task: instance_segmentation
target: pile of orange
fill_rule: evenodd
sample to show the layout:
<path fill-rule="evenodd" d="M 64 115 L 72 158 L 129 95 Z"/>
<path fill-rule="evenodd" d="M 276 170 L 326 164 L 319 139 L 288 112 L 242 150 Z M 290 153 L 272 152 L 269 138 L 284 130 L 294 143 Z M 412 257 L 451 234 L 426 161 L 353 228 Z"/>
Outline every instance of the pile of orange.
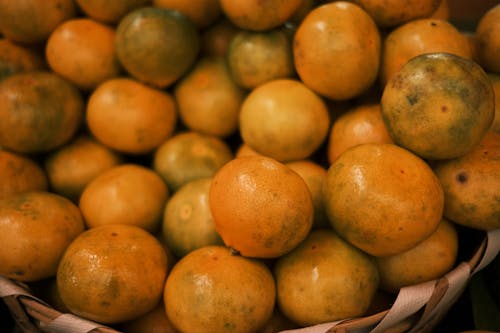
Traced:
<path fill-rule="evenodd" d="M 34 286 L 46 285 L 44 296 L 55 308 L 129 332 L 273 332 L 368 315 L 382 292 L 395 296 L 401 287 L 438 279 L 457 264 L 461 230 L 487 231 L 500 228 L 498 193 L 500 186 L 500 4 L 486 7 L 472 30 L 461 30 L 451 18 L 449 0 L 405 1 L 373 0 L 341 1 L 303 0 L 128 0 L 111 2 L 103 0 L 0 1 L 0 275 Z"/>

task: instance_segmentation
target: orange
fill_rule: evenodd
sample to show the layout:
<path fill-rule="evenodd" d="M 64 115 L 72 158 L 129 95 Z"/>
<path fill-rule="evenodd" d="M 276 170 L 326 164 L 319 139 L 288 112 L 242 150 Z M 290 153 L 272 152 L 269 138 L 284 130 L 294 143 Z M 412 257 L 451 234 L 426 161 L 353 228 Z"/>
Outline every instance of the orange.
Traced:
<path fill-rule="evenodd" d="M 195 25 L 186 16 L 175 10 L 153 7 L 143 7 L 129 12 L 119 23 L 116 29 L 115 47 L 118 58 L 122 65 L 131 76 L 145 83 L 160 88 L 168 87 L 185 74 L 194 63 L 200 50 L 200 34 Z"/>
<path fill-rule="evenodd" d="M 428 164 L 416 155 L 405 149 L 393 144 L 381 144 L 369 143 L 356 146 L 347 150 L 329 167 L 325 187 L 325 204 L 330 223 L 336 232 L 353 245 L 374 256 L 386 256 L 400 253 L 411 248 L 429 236 L 437 227 L 443 214 L 444 194 L 440 182 Z"/>
<path fill-rule="evenodd" d="M 465 58 L 472 59 L 472 51 L 467 37 L 448 21 L 428 18 L 411 21 L 389 32 L 383 41 L 380 74 L 380 81 L 383 86 L 399 71 L 404 64 L 414 57 L 425 53 L 438 52 L 445 52 L 454 54 Z"/>
<path fill-rule="evenodd" d="M 152 310 L 132 320 L 126 322 L 119 325 L 119 331 L 126 333 L 177 333 L 177 332 L 170 321 L 166 315 L 164 304 L 161 300 L 158 305 Z"/>
<path fill-rule="evenodd" d="M 223 14 L 237 26 L 245 30 L 260 31 L 269 30 L 282 25 L 289 19 L 301 5 L 303 0 L 269 0 L 265 1 L 255 0 L 219 0 Z"/>
<path fill-rule="evenodd" d="M 175 100 L 177 104 L 180 118 L 184 125 L 191 130 L 219 137 L 226 137 L 236 132 L 238 125 L 238 118 L 240 107 L 245 96 L 245 91 L 234 82 L 230 74 L 228 67 L 224 58 L 220 57 L 202 57 L 194 66 L 194 68 L 177 83 L 174 89 Z"/>
<path fill-rule="evenodd" d="M 52 151 L 44 157 L 44 165 L 52 191 L 68 198 L 75 202 L 77 202 L 86 185 L 93 179 L 101 173 L 123 162 L 123 157 L 116 152 L 105 146 L 87 134 L 81 134 L 70 142 Z"/>
<path fill-rule="evenodd" d="M 68 142 L 75 134 L 80 127 L 83 118 L 84 106 L 83 96 L 77 88 L 68 81 L 49 71 L 39 71 L 35 72 L 24 72 L 11 75 L 0 82 L 0 120 L 0 146 L 21 153 L 40 153 L 49 151 Z"/>
<path fill-rule="evenodd" d="M 277 289 L 277 304 L 282 313 L 293 321 L 302 326 L 308 326 L 343 319 L 360 316 L 366 312 L 371 303 L 379 284 L 379 278 L 376 265 L 371 257 L 343 240 L 330 229 L 319 229 L 311 231 L 310 235 L 296 248 L 289 253 L 279 258 L 274 267 L 274 273 Z"/>
<path fill-rule="evenodd" d="M 380 288 L 391 293 L 397 293 L 399 289 L 404 287 L 418 284 L 440 278 L 450 271 L 454 266 L 457 258 L 458 248 L 458 235 L 454 225 L 447 220 L 443 219 L 436 230 L 428 237 L 414 247 L 404 252 L 391 256 L 381 257 L 377 257 L 376 261 L 380 277 Z"/>
<path fill-rule="evenodd" d="M 0 80 L 14 73 L 36 70 L 42 70 L 46 68 L 44 59 L 41 54 L 33 49 L 27 47 L 13 42 L 5 38 L 0 38 Z"/>
<path fill-rule="evenodd" d="M 34 159 L 26 155 L 12 152 L 0 148 L 0 199 L 6 198 L 16 193 L 35 190 L 43 191 L 48 190 L 48 182 L 47 175 L 41 165 Z"/>
<path fill-rule="evenodd" d="M 500 4 L 499 4 L 489 9 L 480 19 L 476 27 L 475 34 L 474 34 L 477 43 L 478 61 L 485 70 L 500 74 Z"/>
<path fill-rule="evenodd" d="M 170 191 L 174 192 L 189 181 L 201 178 L 213 176 L 222 166 L 233 158 L 233 154 L 228 144 L 220 138 L 214 136 L 203 134 L 193 131 L 187 131 L 178 133 L 161 144 L 154 153 L 152 165 L 153 169 L 161 176 L 168 186 Z"/>
<path fill-rule="evenodd" d="M 37 43 L 43 43 L 50 34 L 58 25 L 67 20 L 73 18 L 77 15 L 77 8 L 73 0 L 47 0 L 43 1 L 35 0 L 14 1 L 6 0 L 0 0 L 0 32 L 7 38 L 13 41 L 32 44 Z"/>
<path fill-rule="evenodd" d="M 64 197 L 45 191 L 28 191 L 21 193 L 14 194 L 0 200 L 0 240 L 3 245 L 0 251 L 0 274 L 13 279 L 26 282 L 37 281 L 54 276 L 61 258 L 67 247 L 85 229 L 81 214 L 77 206 Z"/>
<path fill-rule="evenodd" d="M 404 3 L 398 0 L 355 0 L 354 2 L 358 4 L 368 12 L 374 19 L 378 26 L 383 27 L 394 27 L 417 19 L 431 16 L 439 7 L 442 0 L 409 0 L 404 2 Z"/>
<path fill-rule="evenodd" d="M 298 329 L 300 328 L 296 323 L 292 322 L 289 318 L 285 317 L 278 307 L 275 308 L 271 317 L 266 323 L 262 329 L 258 333 L 276 333 L 287 330 L 294 329 Z"/>
<path fill-rule="evenodd" d="M 177 120 L 177 107 L 173 96 L 168 92 L 151 87 L 131 78 L 121 78 L 109 79 L 97 87 L 89 96 L 86 111 L 86 117 L 88 129 L 98 140 L 106 146 L 121 152 L 136 155 L 150 153 L 173 134 Z"/>
<path fill-rule="evenodd" d="M 431 16 L 427 16 L 430 18 L 444 20 L 449 20 L 451 15 L 450 10 L 449 0 L 440 0 L 438 6 Z"/>
<path fill-rule="evenodd" d="M 444 203 L 444 216 L 458 224 L 477 229 L 486 230 L 492 230 L 500 228 L 500 207 L 498 203 L 498 190 L 500 186 L 500 175 L 498 171 L 500 167 L 500 132 L 488 131 L 479 144 L 466 154 L 461 157 L 437 162 L 433 167 L 436 174 L 443 186 L 445 196 Z"/>
<path fill-rule="evenodd" d="M 133 10 L 151 4 L 152 0 L 123 0 L 119 1 L 97 0 L 75 0 L 82 12 L 87 16 L 95 20 L 110 24 L 116 24 L 128 13 Z"/>
<path fill-rule="evenodd" d="M 327 170 L 320 164 L 312 160 L 300 160 L 297 161 L 286 163 L 288 167 L 299 174 L 305 181 L 311 193 L 314 209 L 314 213 L 313 228 L 324 227 L 330 226 L 327 217 L 323 199 L 323 188 L 326 178 Z"/>
<path fill-rule="evenodd" d="M 117 323 L 132 320 L 152 310 L 161 300 L 164 283 L 166 278 L 167 258 L 164 249 L 157 239 L 145 230 L 136 226 L 119 224 L 110 224 L 90 229 L 82 233 L 69 245 L 60 262 L 57 272 L 57 285 L 61 299 L 72 313 L 83 318 L 107 324 Z"/>
<path fill-rule="evenodd" d="M 162 228 L 163 238 L 168 248 L 179 258 L 198 248 L 209 245 L 223 245 L 223 242 L 216 230 L 209 206 L 209 191 L 212 178 L 208 177 L 194 180 L 187 183 L 180 188 L 175 192 L 167 203 L 164 211 Z"/>
<path fill-rule="evenodd" d="M 329 133 L 327 149 L 327 156 L 330 164 L 334 162 L 345 150 L 359 144 L 368 143 L 393 143 L 382 118 L 380 103 L 369 104 L 361 104 L 354 107 L 343 113 L 334 121 Z"/>
<path fill-rule="evenodd" d="M 45 46 L 45 52 L 47 61 L 49 66 L 53 71 L 72 82 L 83 90 L 90 91 L 106 80 L 120 75 L 122 68 L 116 56 L 114 40 L 115 36 L 115 30 L 104 24 L 89 18 L 74 18 L 66 21 L 59 25 L 50 35 Z"/>
<path fill-rule="evenodd" d="M 162 8 L 177 10 L 186 16 L 200 29 L 204 29 L 211 25 L 221 16 L 222 12 L 220 7 L 219 0 L 199 0 L 195 1 L 175 0 L 152 0 L 154 6 Z"/>
<path fill-rule="evenodd" d="M 235 153 L 235 157 L 249 156 L 254 155 L 259 155 L 259 153 L 258 153 L 247 144 L 243 142 L 238 147 Z"/>
<path fill-rule="evenodd" d="M 275 303 L 275 283 L 271 272 L 268 267 L 258 261 L 232 254 L 228 248 L 221 246 L 206 246 L 190 253 L 184 257 L 174 266 L 167 279 L 164 291 L 164 300 L 167 316 L 175 327 L 181 332 L 232 333 L 255 332 L 267 322 L 272 315 Z"/>
<path fill-rule="evenodd" d="M 318 95 L 299 80 L 291 79 L 276 79 L 263 84 L 252 90 L 245 98 L 241 107 L 239 117 L 239 129 L 243 142 L 259 153 L 281 161 L 290 161 L 308 158 L 317 150 L 326 139 L 330 123 L 330 118 L 326 104 Z"/>
<path fill-rule="evenodd" d="M 305 181 L 294 171 L 285 165 L 271 158 L 260 156 L 250 156 L 233 159 L 221 167 L 212 180 L 209 195 L 209 204 L 216 229 L 226 245 L 245 256 L 249 257 L 270 258 L 278 257 L 290 251 L 300 243 L 310 231 L 313 221 L 314 208 L 311 194 Z"/>
<path fill-rule="evenodd" d="M 287 34 L 283 28 L 263 31 L 240 31 L 233 37 L 229 45 L 227 56 L 227 62 L 232 77 L 237 84 L 247 89 L 252 89 L 266 82 L 276 79 L 293 77 L 295 73 L 293 59 L 291 38 Z"/>
<path fill-rule="evenodd" d="M 495 115 L 493 123 L 490 129 L 497 132 L 500 132 L 500 75 L 489 73 L 488 76 L 492 84 L 495 96 Z"/>
<path fill-rule="evenodd" d="M 322 95 L 335 100 L 344 100 L 353 98 L 360 95 L 367 90 L 374 84 L 378 74 L 380 59 L 381 38 L 375 23 L 369 14 L 360 7 L 347 1 L 336 1 L 316 7 L 308 13 L 297 28 L 293 43 L 293 53 L 296 70 L 301 80 L 313 90 Z"/>
<path fill-rule="evenodd" d="M 226 57 L 227 51 L 230 43 L 232 39 L 241 29 L 237 27 L 229 20 L 223 16 L 211 26 L 206 28 L 201 31 L 201 53 L 205 56 Z"/>
<path fill-rule="evenodd" d="M 86 225 L 91 228 L 106 224 L 127 224 L 140 227 L 153 232 L 160 228 L 163 211 L 169 196 L 169 192 L 161 177 L 152 170 L 137 164 L 127 163 L 115 166 L 99 174 L 87 184 L 80 197 L 79 206 L 85 219 Z"/>
<path fill-rule="evenodd" d="M 381 104 L 382 116 L 389 132 L 395 143 L 412 151 L 423 158 L 436 160 L 454 158 L 461 156 L 471 150 L 481 139 L 492 123 L 495 111 L 494 100 L 494 93 L 491 83 L 482 68 L 476 63 L 468 59 L 448 53 L 427 53 L 415 57 L 406 63 L 384 88 Z"/>

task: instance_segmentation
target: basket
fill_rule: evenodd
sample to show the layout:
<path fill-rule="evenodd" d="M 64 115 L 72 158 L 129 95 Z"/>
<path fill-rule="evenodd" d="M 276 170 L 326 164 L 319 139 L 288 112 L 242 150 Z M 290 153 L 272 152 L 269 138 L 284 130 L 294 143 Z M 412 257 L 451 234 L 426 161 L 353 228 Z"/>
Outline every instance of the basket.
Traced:
<path fill-rule="evenodd" d="M 442 319 L 464 291 L 473 275 L 488 265 L 500 251 L 500 229 L 482 233 L 479 243 L 474 245 L 474 251 L 468 260 L 461 261 L 447 274 L 439 279 L 407 287 L 401 289 L 392 305 L 389 309 L 365 317 L 348 319 L 340 321 L 321 324 L 309 327 L 284 331 L 290 333 L 369 333 L 430 332 Z M 119 333 L 119 331 L 95 322 L 89 321 L 68 313 L 62 313 L 56 310 L 44 301 L 35 296 L 25 284 L 0 276 L 0 296 L 8 307 L 19 328 L 24 332 L 31 333 L 40 332 L 63 333 Z"/>

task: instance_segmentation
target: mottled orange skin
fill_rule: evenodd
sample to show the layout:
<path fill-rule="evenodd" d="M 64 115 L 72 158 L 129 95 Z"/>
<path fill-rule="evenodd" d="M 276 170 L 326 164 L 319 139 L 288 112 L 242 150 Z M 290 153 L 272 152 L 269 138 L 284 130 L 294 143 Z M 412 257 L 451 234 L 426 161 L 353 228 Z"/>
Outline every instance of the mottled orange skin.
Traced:
<path fill-rule="evenodd" d="M 204 246 L 211 245 L 224 245 L 223 241 L 215 228 L 209 205 L 209 191 L 212 179 L 211 177 L 207 177 L 190 181 L 177 190 L 168 201 L 164 211 L 162 229 L 163 239 L 167 246 L 179 259 L 192 251 Z"/>
<path fill-rule="evenodd" d="M 108 147 L 123 153 L 134 154 L 136 155 L 150 153 L 173 135 L 177 123 L 178 115 L 177 106 L 172 94 L 149 86 L 131 78 L 114 78 L 104 82 L 91 93 L 87 102 L 86 115 L 87 126 L 91 133 L 102 143 Z"/>
<path fill-rule="evenodd" d="M 223 14 L 237 26 L 245 30 L 260 31 L 268 30 L 283 25 L 295 12 L 302 5 L 302 0 L 268 0 L 264 1 L 256 0 L 219 0 Z"/>
<path fill-rule="evenodd" d="M 434 171 L 442 184 L 445 196 L 444 207 L 444 216 L 458 224 L 482 230 L 492 230 L 500 228 L 500 195 L 498 190 L 500 186 L 500 137 L 500 132 L 488 131 L 479 144 L 464 156 L 457 158 L 438 162 L 434 167 Z"/>
<path fill-rule="evenodd" d="M 353 3 L 342 1 L 334 1 L 314 8 L 302 21 L 294 34 L 293 49 L 295 68 L 301 80 L 308 86 L 319 94 L 334 100 L 346 100 L 359 96 L 367 90 L 374 84 L 378 74 L 380 60 L 381 38 L 375 23 L 368 13 Z"/>
<path fill-rule="evenodd" d="M 219 0 L 200 0 L 196 1 L 174 0 L 152 0 L 153 6 L 163 8 L 178 10 L 186 16 L 200 29 L 204 29 L 208 27 L 221 17 L 222 11 L 220 7 Z"/>
<path fill-rule="evenodd" d="M 4 36 L 11 40 L 28 44 L 41 43 L 45 42 L 47 38 L 50 34 L 58 25 L 67 20 L 73 18 L 77 15 L 77 6 L 73 0 L 46 0 L 42 1 L 36 0 L 26 0 L 20 1 L 0 0 L 0 30 Z"/>
<path fill-rule="evenodd" d="M 438 179 L 426 162 L 407 150 L 392 144 L 381 144 L 369 143 L 356 146 L 346 151 L 329 167 L 325 187 L 325 204 L 330 223 L 339 235 L 355 246 L 372 255 L 377 256 L 393 255 L 408 250 L 430 235 L 437 227 L 442 217 L 444 202 L 443 190 Z"/>
<path fill-rule="evenodd" d="M 168 188 L 159 175 L 152 170 L 137 164 L 128 163 L 115 166 L 99 174 L 84 188 L 79 200 L 79 206 L 85 219 L 86 225 L 91 228 L 106 224 L 127 224 L 140 227 L 151 232 L 157 231 L 160 227 L 165 205 L 169 197 Z"/>
<path fill-rule="evenodd" d="M 292 78 L 295 74 L 295 70 L 293 62 L 292 45 L 291 39 L 284 29 L 274 29 L 261 32 L 245 31 L 238 32 L 232 39 L 229 45 L 227 56 L 227 63 L 233 80 L 239 85 L 249 90 L 272 80 L 286 78 Z"/>
<path fill-rule="evenodd" d="M 394 142 L 412 151 L 423 158 L 435 160 L 454 158 L 464 155 L 477 145 L 493 122 L 495 112 L 493 88 L 486 74 L 478 64 L 468 59 L 448 53 L 429 53 L 417 56 L 408 61 L 392 79 L 385 86 L 381 100 L 381 107 L 383 119 Z"/>
<path fill-rule="evenodd" d="M 84 101 L 81 92 L 71 83 L 52 72 L 45 71 L 19 73 L 11 75 L 0 82 L 0 120 L 0 146 L 21 153 L 38 153 L 47 152 L 68 142 L 75 134 L 82 124 L 84 108 Z"/>
<path fill-rule="evenodd" d="M 98 21 L 110 24 L 117 24 L 126 14 L 135 9 L 152 4 L 152 0 L 122 0 L 118 1 L 100 0 L 75 0 L 82 12 L 87 16 Z"/>
<path fill-rule="evenodd" d="M 308 326 L 326 322 L 350 318 L 363 315 L 371 303 L 379 284 L 379 278 L 376 265 L 371 257 L 343 240 L 330 229 L 319 229 L 311 231 L 310 235 L 296 248 L 289 253 L 279 258 L 274 267 L 274 274 L 277 286 L 277 298 L 278 306 L 285 316 L 302 326 Z"/>
<path fill-rule="evenodd" d="M 209 203 L 216 229 L 226 244 L 243 255 L 248 257 L 271 258 L 278 257 L 290 251 L 307 236 L 312 226 L 314 210 L 312 197 L 307 185 L 300 175 L 285 165 L 271 158 L 260 156 L 249 156 L 232 159 L 218 171 L 213 178 L 209 194 Z"/>
<path fill-rule="evenodd" d="M 488 10 L 480 19 L 476 27 L 475 36 L 478 47 L 477 46 L 478 57 L 478 61 L 485 70 L 500 74 L 500 4 L 497 5 Z"/>
<path fill-rule="evenodd" d="M 67 144 L 50 152 L 44 159 L 44 165 L 52 191 L 77 202 L 86 185 L 98 175 L 103 172 L 123 162 L 123 158 L 120 154 L 99 142 L 92 137 L 85 134 L 82 134 Z"/>
<path fill-rule="evenodd" d="M 441 0 L 407 0 L 403 2 L 398 0 L 355 0 L 354 2 L 358 4 L 368 12 L 374 19 L 378 26 L 383 27 L 394 27 L 413 20 L 431 16 L 440 6 Z"/>
<path fill-rule="evenodd" d="M 119 323 L 132 320 L 154 309 L 161 300 L 167 269 L 167 257 L 161 244 L 154 236 L 141 228 L 135 226 L 119 224 L 101 226 L 87 230 L 78 236 L 67 249 L 60 262 L 57 272 L 57 286 L 62 300 L 72 313 L 82 318 L 108 324 Z"/>
<path fill-rule="evenodd" d="M 170 191 L 174 192 L 189 181 L 201 178 L 213 176 L 222 166 L 233 158 L 233 154 L 227 142 L 215 136 L 203 134 L 193 131 L 188 131 L 184 132 L 180 132 L 170 138 L 157 148 L 154 153 L 152 167 L 162 177 L 167 184 Z"/>
<path fill-rule="evenodd" d="M 50 35 L 45 46 L 45 54 L 49 66 L 53 71 L 72 82 L 81 89 L 87 91 L 91 91 L 101 83 L 107 80 L 121 75 L 122 69 L 115 52 L 115 30 L 111 27 L 86 17 L 67 20 L 59 25 Z"/>
<path fill-rule="evenodd" d="M 458 235 L 455 227 L 453 223 L 443 219 L 436 230 L 427 238 L 412 248 L 397 255 L 375 258 L 380 276 L 380 288 L 391 293 L 397 293 L 401 288 L 441 278 L 453 268 L 456 262 L 458 251 Z"/>
<path fill-rule="evenodd" d="M 414 57 L 425 53 L 440 52 L 445 52 L 454 54 L 468 59 L 472 59 L 472 51 L 467 37 L 448 21 L 430 18 L 411 21 L 398 27 L 387 34 L 383 40 L 382 47 L 381 65 L 379 76 L 382 87 L 399 71 L 404 64 Z"/>
<path fill-rule="evenodd" d="M 221 246 L 207 246 L 194 251 L 185 256 L 174 266 L 167 279 L 164 291 L 164 300 L 167 316 L 177 329 L 182 332 L 233 333 L 256 332 L 271 318 L 275 304 L 276 291 L 275 284 L 272 274 L 268 267 L 259 261 L 232 254 L 228 248 Z"/>
<path fill-rule="evenodd" d="M 224 57 L 204 57 L 199 59 L 193 69 L 177 83 L 174 89 L 174 94 L 178 109 L 180 119 L 185 126 L 194 131 L 223 138 L 235 133 L 237 131 L 239 111 L 246 93 L 244 89 L 238 86 L 232 78 Z"/>
<path fill-rule="evenodd" d="M 58 265 L 63 254 L 67 248 L 78 235 L 84 231 L 84 223 L 78 207 L 66 198 L 46 191 L 29 191 L 11 195 L 0 200 L 0 240 L 3 245 L 0 252 L 0 274 L 19 281 L 32 282 L 55 276 Z"/>
<path fill-rule="evenodd" d="M 192 21 L 178 11 L 155 7 L 142 7 L 128 13 L 119 23 L 116 29 L 116 36 L 115 41 L 116 53 L 120 62 L 128 73 L 133 77 L 147 84 L 160 88 L 165 88 L 170 86 L 189 70 L 196 60 L 200 49 L 200 33 Z M 163 42 L 158 43 L 159 39 Z"/>
<path fill-rule="evenodd" d="M 333 123 L 329 133 L 327 151 L 328 160 L 331 165 L 345 150 L 359 144 L 368 143 L 394 143 L 391 138 L 383 121 L 379 103 L 362 104 L 351 109 L 341 114 Z"/>
<path fill-rule="evenodd" d="M 293 161 L 308 158 L 321 146 L 327 136 L 330 123 L 330 118 L 326 104 L 319 96 L 300 81 L 293 79 L 276 79 L 263 84 L 254 89 L 247 95 L 242 104 L 239 116 L 239 129 L 243 142 L 259 153 L 281 161 Z"/>
<path fill-rule="evenodd" d="M 25 155 L 8 151 L 0 148 L 0 199 L 6 198 L 16 193 L 34 190 L 44 191 L 48 189 L 48 179 L 44 169 L 37 161 L 30 157 Z"/>
<path fill-rule="evenodd" d="M 42 70 L 46 68 L 45 60 L 41 54 L 33 49 L 20 44 L 17 44 L 5 38 L 0 37 L 0 80 L 14 73 L 35 70 Z"/>

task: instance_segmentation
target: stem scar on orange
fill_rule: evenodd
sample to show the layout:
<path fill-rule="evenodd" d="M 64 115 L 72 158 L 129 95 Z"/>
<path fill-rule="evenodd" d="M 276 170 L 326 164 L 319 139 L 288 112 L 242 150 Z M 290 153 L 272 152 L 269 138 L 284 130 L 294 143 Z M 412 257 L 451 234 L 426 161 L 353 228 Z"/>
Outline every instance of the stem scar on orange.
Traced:
<path fill-rule="evenodd" d="M 212 181 L 209 194 L 209 203 L 216 228 L 226 245 L 248 257 L 271 258 L 280 256 L 296 247 L 307 235 L 312 227 L 314 211 L 312 198 L 309 188 L 301 176 L 285 165 L 272 158 L 257 155 L 255 156 L 241 157 L 231 160 L 216 173 Z"/>

